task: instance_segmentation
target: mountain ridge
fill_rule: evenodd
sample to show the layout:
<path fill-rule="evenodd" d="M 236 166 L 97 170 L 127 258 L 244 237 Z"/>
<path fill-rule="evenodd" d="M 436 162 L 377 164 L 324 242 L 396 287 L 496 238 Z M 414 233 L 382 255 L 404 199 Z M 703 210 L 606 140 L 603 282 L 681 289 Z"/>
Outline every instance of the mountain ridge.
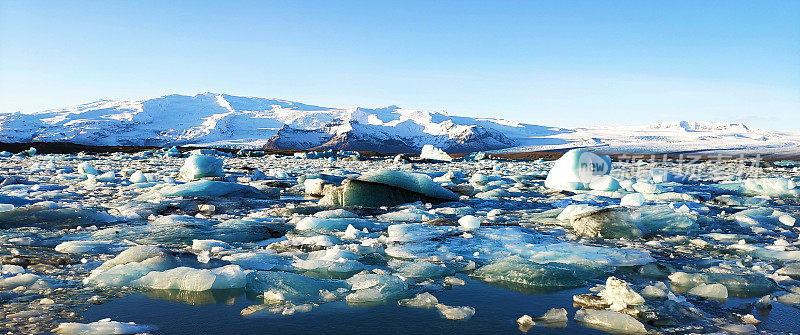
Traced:
<path fill-rule="evenodd" d="M 390 152 L 418 152 L 424 144 L 432 144 L 452 153 L 498 150 L 506 152 L 517 151 L 561 150 L 575 147 L 600 148 L 614 152 L 638 151 L 671 152 L 702 150 L 766 150 L 777 151 L 796 150 L 800 141 L 799 133 L 767 131 L 738 123 L 699 121 L 662 121 L 640 126 L 590 127 L 568 128 L 544 126 L 493 118 L 456 116 L 443 113 L 401 108 L 394 105 L 377 108 L 354 107 L 350 108 L 323 107 L 283 99 L 253 97 L 208 92 L 194 95 L 173 94 L 138 100 L 99 100 L 75 106 L 47 110 L 31 114 L 13 113 L 0 114 L 0 142 L 71 142 L 79 144 L 121 146 L 165 146 L 176 145 L 263 148 L 282 150 L 356 150 Z"/>

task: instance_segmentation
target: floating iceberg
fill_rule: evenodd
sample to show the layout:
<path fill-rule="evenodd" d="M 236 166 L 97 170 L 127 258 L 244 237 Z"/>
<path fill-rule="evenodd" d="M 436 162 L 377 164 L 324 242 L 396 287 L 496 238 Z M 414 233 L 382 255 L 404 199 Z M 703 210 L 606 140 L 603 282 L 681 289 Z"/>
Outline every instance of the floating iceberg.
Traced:
<path fill-rule="evenodd" d="M 206 177 L 222 177 L 223 173 L 223 162 L 222 158 L 208 155 L 192 155 L 186 159 L 183 165 L 180 169 L 180 175 L 185 181 L 190 181 Z"/>
<path fill-rule="evenodd" d="M 629 315 L 613 311 L 604 310 L 579 309 L 575 315 L 575 321 L 590 327 L 616 334 L 646 334 L 647 330 L 643 324 Z"/>
<path fill-rule="evenodd" d="M 356 206 L 371 207 L 392 206 L 419 201 L 430 203 L 439 203 L 459 200 L 458 196 L 433 181 L 428 175 L 381 169 L 363 175 L 357 179 L 346 179 L 340 187 L 329 187 L 325 189 L 325 194 L 319 203 L 324 206 Z"/>
<path fill-rule="evenodd" d="M 358 274 L 346 280 L 354 291 L 346 296 L 346 301 L 350 303 L 358 303 L 377 302 L 397 299 L 403 296 L 408 288 L 407 283 L 397 276 L 380 274 Z"/>
<path fill-rule="evenodd" d="M 202 291 L 216 289 L 244 288 L 246 283 L 245 275 L 239 266 L 235 265 L 230 265 L 213 269 L 197 269 L 186 267 L 180 267 L 164 271 L 154 271 L 130 283 L 135 286 L 166 290 L 170 289 L 188 291 Z"/>
<path fill-rule="evenodd" d="M 420 156 L 421 159 L 425 159 L 429 160 L 438 161 L 449 162 L 453 160 L 452 157 L 442 150 L 433 146 L 434 145 L 427 144 L 423 146 Z"/>
<path fill-rule="evenodd" d="M 545 182 L 545 186 L 552 189 L 569 191 L 589 189 L 591 182 L 598 179 L 597 185 L 607 187 L 609 191 L 616 186 L 610 179 L 602 177 L 608 175 L 611 169 L 611 159 L 607 156 L 600 156 L 582 149 L 572 149 L 566 153 L 554 163 L 547 176 Z"/>

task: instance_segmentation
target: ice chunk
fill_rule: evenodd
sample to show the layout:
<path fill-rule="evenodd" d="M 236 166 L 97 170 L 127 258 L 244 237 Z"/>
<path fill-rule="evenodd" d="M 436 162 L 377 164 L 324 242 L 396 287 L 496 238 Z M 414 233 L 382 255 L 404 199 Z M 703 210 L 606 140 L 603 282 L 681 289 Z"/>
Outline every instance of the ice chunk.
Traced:
<path fill-rule="evenodd" d="M 314 272 L 318 275 L 334 278 L 345 278 L 359 272 L 364 269 L 364 265 L 357 261 L 361 256 L 353 252 L 336 248 L 329 249 L 310 252 L 306 260 L 300 259 L 296 259 L 293 264 L 298 269 Z"/>
<path fill-rule="evenodd" d="M 326 187 L 325 196 L 319 201 L 322 206 L 359 206 L 370 207 L 393 206 L 411 202 L 420 201 L 428 203 L 439 203 L 459 200 L 458 196 L 451 191 L 434 182 L 428 175 L 380 169 L 365 174 L 357 179 L 349 179 L 344 181 L 341 187 Z"/>
<path fill-rule="evenodd" d="M 38 281 L 40 278 L 39 276 L 31 273 L 23 273 L 13 276 L 0 279 L 0 290 L 11 290 L 18 287 L 26 287 L 31 285 Z"/>
<path fill-rule="evenodd" d="M 634 207 L 642 206 L 645 201 L 645 198 L 643 194 L 639 193 L 631 193 L 633 194 L 628 194 L 622 197 L 621 200 L 621 205 L 623 206 Z"/>
<path fill-rule="evenodd" d="M 688 292 L 689 294 L 703 297 L 709 299 L 725 301 L 728 297 L 728 292 L 726 287 L 723 284 L 715 283 L 713 284 L 701 284 L 692 288 Z"/>
<path fill-rule="evenodd" d="M 570 217 L 570 224 L 577 235 L 596 238 L 640 238 L 645 234 L 644 227 L 637 221 L 633 220 L 631 211 L 626 208 L 616 207 L 611 207 L 583 213 L 576 215 Z"/>
<path fill-rule="evenodd" d="M 223 159 L 218 157 L 207 155 L 192 155 L 186 159 L 179 172 L 180 176 L 185 180 L 190 181 L 206 177 L 222 177 L 223 171 Z"/>
<path fill-rule="evenodd" d="M 98 253 L 107 252 L 113 247 L 117 245 L 113 242 L 109 241 L 66 241 L 59 244 L 55 247 L 55 251 L 66 253 Z"/>
<path fill-rule="evenodd" d="M 689 288 L 697 286 L 701 284 L 709 284 L 718 283 L 723 285 L 727 288 L 728 292 L 733 294 L 748 297 L 761 296 L 773 292 L 778 288 L 774 281 L 763 276 L 754 274 L 744 274 L 740 275 L 725 273 L 697 273 L 693 274 L 682 272 L 676 272 L 668 276 L 673 285 L 685 288 Z"/>
<path fill-rule="evenodd" d="M 617 334 L 643 334 L 647 333 L 645 326 L 640 322 L 634 318 L 626 314 L 608 310 L 601 310 L 581 309 L 576 312 L 574 320 L 589 327 Z"/>
<path fill-rule="evenodd" d="M 663 191 L 660 185 L 650 183 L 643 181 L 638 181 L 631 186 L 636 192 L 644 194 L 653 194 L 662 193 Z"/>
<path fill-rule="evenodd" d="M 641 295 L 650 299 L 664 299 L 667 297 L 667 293 L 662 289 L 654 286 L 652 285 L 648 285 L 641 291 Z"/>
<path fill-rule="evenodd" d="M 113 171 L 108 171 L 99 175 L 95 178 L 96 181 L 105 182 L 111 182 L 115 181 L 115 175 Z"/>
<path fill-rule="evenodd" d="M 434 296 L 427 292 L 419 294 L 412 298 L 399 300 L 398 304 L 402 306 L 410 307 L 431 308 L 435 307 L 438 303 L 438 299 Z"/>
<path fill-rule="evenodd" d="M 516 322 L 522 327 L 527 327 L 525 328 L 531 327 L 535 325 L 533 318 L 526 314 L 517 319 Z"/>
<path fill-rule="evenodd" d="M 98 175 L 99 173 L 91 164 L 87 162 L 83 162 L 78 165 L 77 170 L 79 174 L 88 175 Z"/>
<path fill-rule="evenodd" d="M 230 265 L 213 269 L 197 269 L 186 267 L 180 267 L 164 271 L 154 271 L 132 282 L 133 286 L 146 287 L 154 289 L 174 289 L 188 291 L 203 291 L 213 289 L 220 289 L 241 288 L 245 287 L 246 282 L 244 273 L 238 265 Z"/>
<path fill-rule="evenodd" d="M 591 206 L 587 204 L 570 204 L 561 211 L 556 218 L 558 220 L 570 220 L 574 216 L 584 213 L 595 211 L 600 209 L 599 207 Z"/>
<path fill-rule="evenodd" d="M 370 274 L 358 274 L 348 279 L 347 282 L 351 287 L 354 292 L 351 293 L 346 296 L 346 301 L 352 303 L 376 302 L 396 299 L 402 296 L 408 288 L 407 283 L 398 277 L 391 275 L 368 273 Z"/>
<path fill-rule="evenodd" d="M 609 175 L 605 175 L 592 178 L 589 183 L 589 188 L 593 190 L 606 191 L 615 191 L 620 189 L 620 185 L 618 181 L 614 178 Z"/>
<path fill-rule="evenodd" d="M 607 156 L 600 156 L 582 149 L 572 149 L 555 161 L 546 178 L 545 182 L 545 186 L 552 189 L 573 191 L 588 189 L 591 182 L 594 178 L 599 176 L 608 175 L 611 169 L 611 159 Z"/>
<path fill-rule="evenodd" d="M 535 263 L 515 256 L 493 262 L 474 271 L 471 276 L 486 282 L 526 287 L 564 288 L 577 287 L 585 284 L 585 280 L 596 277 L 599 273 L 590 269 L 572 265 L 555 263 L 543 264 Z"/>
<path fill-rule="evenodd" d="M 664 204 L 654 206 L 645 206 L 634 209 L 623 207 L 610 207 L 571 216 L 571 226 L 578 235 L 597 238 L 638 238 L 655 234 L 672 235 L 686 232 L 698 228 L 696 223 L 688 214 L 676 212 Z"/>
<path fill-rule="evenodd" d="M 451 156 L 450 156 L 444 151 L 429 144 L 423 146 L 420 156 L 421 159 L 425 159 L 437 161 L 442 161 L 449 162 L 453 160 Z"/>
<path fill-rule="evenodd" d="M 462 229 L 468 231 L 474 230 L 479 228 L 481 224 L 481 220 L 478 218 L 474 216 L 470 215 L 467 215 L 462 217 L 457 221 Z"/>
<path fill-rule="evenodd" d="M 800 191 L 792 180 L 782 177 L 778 177 L 776 178 L 751 178 L 744 181 L 741 186 L 743 193 L 750 195 L 762 195 L 784 197 L 796 197 L 800 196 Z"/>
<path fill-rule="evenodd" d="M 397 222 L 421 222 L 431 220 L 437 217 L 425 211 L 415 208 L 410 208 L 388 213 L 377 216 L 381 220 Z"/>
<path fill-rule="evenodd" d="M 448 306 L 441 304 L 437 304 L 436 307 L 441 315 L 446 318 L 452 320 L 467 320 L 472 317 L 475 313 L 475 309 L 473 307 L 465 306 Z"/>
<path fill-rule="evenodd" d="M 245 289 L 250 292 L 264 293 L 265 300 L 274 302 L 287 301 L 294 303 L 301 303 L 330 301 L 336 299 L 335 297 L 329 297 L 330 293 L 345 288 L 345 283 L 340 280 L 310 278 L 310 277 L 299 274 L 277 271 L 259 271 L 248 278 L 248 282 Z"/>
<path fill-rule="evenodd" d="M 203 240 L 195 239 L 192 242 L 192 249 L 199 250 L 211 250 L 214 248 L 219 248 L 224 249 L 231 248 L 229 244 L 222 241 L 210 239 Z"/>
<path fill-rule="evenodd" d="M 51 331 L 54 333 L 68 335 L 83 335 L 106 334 L 136 334 L 147 333 L 155 330 L 155 327 L 144 325 L 138 325 L 133 322 L 128 322 L 128 323 L 113 321 L 109 318 L 85 324 L 69 322 L 62 323 L 56 328 Z"/>
<path fill-rule="evenodd" d="M 597 295 L 601 297 L 610 305 L 609 309 L 616 311 L 620 311 L 625 309 L 629 306 L 638 305 L 644 303 L 644 299 L 636 292 L 629 287 L 628 283 L 615 277 L 612 276 L 607 278 L 605 286 Z"/>
<path fill-rule="evenodd" d="M 148 180 L 144 173 L 140 171 L 136 171 L 130 176 L 129 180 L 133 183 L 143 183 L 148 182 Z"/>
<path fill-rule="evenodd" d="M 568 319 L 568 315 L 567 311 L 563 308 L 550 308 L 546 313 L 541 316 L 536 318 L 535 321 L 542 323 L 546 326 L 551 327 L 555 326 L 558 324 L 564 324 L 564 327 Z"/>

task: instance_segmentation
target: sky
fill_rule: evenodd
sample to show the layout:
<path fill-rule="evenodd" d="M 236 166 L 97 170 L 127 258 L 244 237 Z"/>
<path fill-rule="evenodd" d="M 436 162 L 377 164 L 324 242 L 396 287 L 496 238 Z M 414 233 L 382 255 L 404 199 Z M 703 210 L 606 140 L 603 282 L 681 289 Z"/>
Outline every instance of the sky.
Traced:
<path fill-rule="evenodd" d="M 0 112 L 33 112 L 105 99 L 141 99 L 175 93 L 192 94 L 211 92 L 284 99 L 331 107 L 378 107 L 391 105 L 468 116 L 498 117 L 535 124 L 558 126 L 635 125 L 659 121 L 696 120 L 745 123 L 751 126 L 777 130 L 800 130 L 800 1 L 264 1 L 0 1 Z"/>

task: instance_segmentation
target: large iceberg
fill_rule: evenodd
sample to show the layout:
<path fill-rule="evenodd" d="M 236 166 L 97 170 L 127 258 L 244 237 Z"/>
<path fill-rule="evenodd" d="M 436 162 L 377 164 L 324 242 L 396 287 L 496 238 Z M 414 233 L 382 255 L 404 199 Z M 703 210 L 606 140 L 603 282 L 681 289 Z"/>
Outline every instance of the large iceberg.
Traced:
<path fill-rule="evenodd" d="M 572 149 L 555 161 L 545 180 L 545 186 L 552 189 L 572 191 L 589 189 L 592 182 L 596 180 L 601 180 L 596 182 L 597 188 L 601 185 L 611 188 L 618 188 L 620 184 L 615 184 L 610 180 L 602 181 L 603 176 L 608 175 L 611 170 L 611 159 L 607 156 L 601 156 L 587 151 L 583 149 Z"/>
<path fill-rule="evenodd" d="M 356 206 L 371 207 L 392 206 L 419 201 L 430 203 L 439 203 L 451 201 L 458 201 L 459 197 L 451 191 L 434 182 L 429 176 L 422 174 L 381 169 L 364 174 L 356 179 L 347 179 L 340 187 L 326 187 L 324 197 L 320 200 L 320 204 L 326 206 Z"/>
<path fill-rule="evenodd" d="M 190 181 L 206 177 L 222 177 L 223 171 L 223 159 L 218 157 L 209 155 L 192 155 L 186 159 L 183 165 L 180 169 L 180 176 L 185 180 Z"/>
<path fill-rule="evenodd" d="M 430 144 L 427 144 L 423 146 L 420 156 L 421 160 L 422 159 L 437 161 L 449 162 L 453 160 L 452 157 L 442 150 L 437 148 Z"/>

